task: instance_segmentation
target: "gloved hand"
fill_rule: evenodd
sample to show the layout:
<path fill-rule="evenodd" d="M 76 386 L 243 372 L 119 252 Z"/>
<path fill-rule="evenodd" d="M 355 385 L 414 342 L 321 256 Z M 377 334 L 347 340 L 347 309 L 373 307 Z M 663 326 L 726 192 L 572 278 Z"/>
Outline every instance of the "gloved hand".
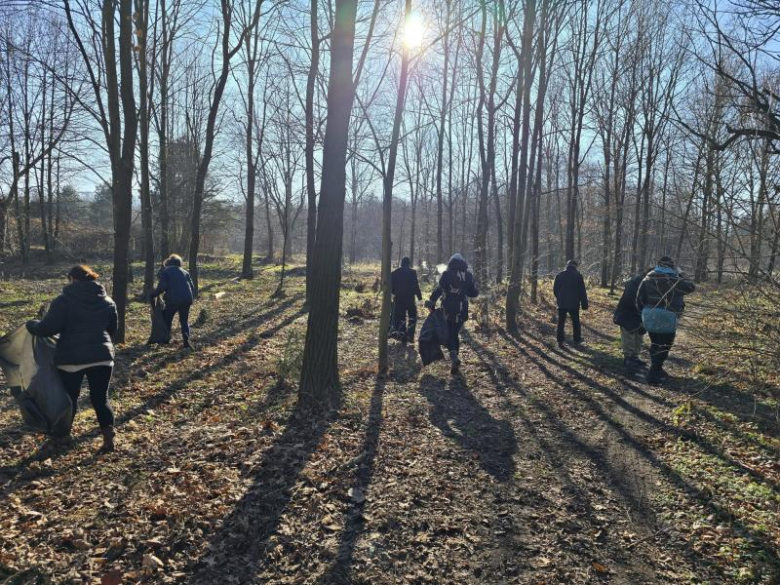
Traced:
<path fill-rule="evenodd" d="M 433 312 L 435 309 L 435 303 L 433 303 L 430 301 L 426 301 L 424 304 L 424 306 L 430 311 L 428 312 Z"/>
<path fill-rule="evenodd" d="M 26 322 L 26 328 L 31 335 L 35 335 L 34 327 L 41 321 L 37 320 L 38 319 L 33 319 Z"/>

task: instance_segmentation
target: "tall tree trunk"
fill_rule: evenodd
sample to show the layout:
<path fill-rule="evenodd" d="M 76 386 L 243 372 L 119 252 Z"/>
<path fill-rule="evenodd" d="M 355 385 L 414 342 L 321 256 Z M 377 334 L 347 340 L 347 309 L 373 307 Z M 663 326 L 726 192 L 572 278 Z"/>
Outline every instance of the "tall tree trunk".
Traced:
<path fill-rule="evenodd" d="M 311 261 L 316 241 L 317 225 L 317 195 L 315 181 L 314 157 L 315 141 L 314 98 L 316 79 L 319 71 L 320 51 L 320 41 L 318 29 L 318 0 L 311 0 L 310 21 L 310 32 L 312 47 L 311 61 L 307 78 L 305 112 L 306 135 L 305 150 L 305 163 L 307 198 L 307 237 L 306 260 L 306 298 L 307 306 L 311 301 Z"/>
<path fill-rule="evenodd" d="M 150 294 L 154 287 L 155 269 L 155 260 L 152 207 L 150 187 L 150 128 L 149 105 L 151 101 L 146 51 L 147 47 L 149 14 L 149 0 L 136 0 L 135 12 L 136 20 L 136 27 L 139 45 L 138 58 L 139 90 L 140 106 L 139 110 L 140 160 L 141 182 L 140 191 L 144 257 L 144 276 L 143 293 L 145 298 Z"/>
<path fill-rule="evenodd" d="M 335 0 L 335 24 L 332 35 L 331 56 L 327 103 L 327 120 L 324 140 L 320 198 L 317 216 L 317 233 L 311 267 L 311 299 L 303 357 L 299 395 L 300 404 L 310 407 L 330 408 L 339 402 L 340 388 L 337 352 L 339 305 L 343 236 L 343 217 L 346 186 L 346 163 L 350 116 L 355 92 L 352 72 L 357 0 Z"/>
<path fill-rule="evenodd" d="M 509 332 L 517 332 L 517 317 L 519 312 L 521 285 L 521 267 L 523 224 L 522 212 L 525 206 L 525 199 L 526 189 L 531 118 L 530 97 L 531 87 L 533 83 L 532 75 L 533 57 L 532 41 L 536 12 L 536 0 L 527 0 L 525 6 L 524 22 L 520 66 L 523 70 L 522 79 L 518 84 L 523 86 L 522 109 L 522 124 L 519 168 L 516 193 L 517 197 L 513 235 L 514 241 L 510 244 L 513 250 L 509 285 L 506 298 L 506 327 Z"/>
<path fill-rule="evenodd" d="M 381 272 L 382 278 L 382 298 L 378 337 L 379 341 L 378 354 L 378 370 L 381 375 L 388 371 L 388 335 L 390 322 L 391 304 L 391 277 L 392 245 L 391 238 L 392 200 L 401 124 L 404 110 L 408 82 L 409 60 L 409 47 L 404 43 L 402 47 L 402 62 L 389 151 L 386 174 L 384 178 L 383 201 L 382 244 Z M 405 26 L 409 26 L 412 10 L 412 0 L 405 0 Z M 439 239 L 441 235 L 441 216 L 438 217 Z M 438 253 L 441 253 L 441 240 L 437 244 Z"/>

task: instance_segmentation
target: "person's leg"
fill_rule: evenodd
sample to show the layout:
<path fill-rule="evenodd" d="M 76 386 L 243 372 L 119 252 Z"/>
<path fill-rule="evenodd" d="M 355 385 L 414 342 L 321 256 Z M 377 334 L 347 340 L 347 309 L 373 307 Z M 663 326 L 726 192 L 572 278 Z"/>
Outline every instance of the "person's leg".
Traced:
<path fill-rule="evenodd" d="M 675 339 L 675 333 L 668 334 L 663 334 L 659 342 L 659 362 L 662 375 L 664 374 L 663 369 L 663 365 L 669 355 L 670 351 Z"/>
<path fill-rule="evenodd" d="M 635 360 L 642 365 L 645 365 L 640 356 L 642 352 L 643 346 L 643 341 L 644 333 L 641 333 L 641 329 L 634 332 L 633 331 L 634 347 Z"/>
<path fill-rule="evenodd" d="M 85 370 L 88 382 L 90 394 L 90 399 L 98 420 L 99 426 L 103 428 L 114 425 L 114 415 L 109 402 L 109 389 L 112 372 L 112 367 L 108 366 L 96 366 Z"/>
<path fill-rule="evenodd" d="M 448 322 L 449 328 L 449 339 L 448 346 L 452 367 L 451 372 L 453 375 L 458 373 L 460 364 L 459 353 L 460 342 L 459 337 L 459 333 L 462 327 L 463 323 L 462 321 L 456 321 L 452 320 Z"/>
<path fill-rule="evenodd" d="M 78 400 L 84 376 L 84 371 L 72 372 L 67 372 L 63 370 L 58 370 L 61 379 L 66 392 L 70 398 L 72 403 L 72 421 L 75 417 L 78 406 Z"/>
<path fill-rule="evenodd" d="M 176 314 L 177 308 L 175 305 L 168 303 L 163 310 L 162 316 L 170 334 L 172 326 L 174 315 Z"/>
<path fill-rule="evenodd" d="M 651 341 L 650 351 L 651 365 L 647 378 L 649 382 L 654 383 L 659 381 L 664 376 L 663 365 L 668 356 L 676 334 L 649 333 Z"/>
<path fill-rule="evenodd" d="M 581 343 L 582 341 L 581 325 L 579 312 L 579 308 L 568 312 L 571 316 L 573 327 L 573 337 L 574 343 Z"/>
<path fill-rule="evenodd" d="M 559 308 L 558 311 L 557 336 L 557 340 L 560 345 L 565 341 L 565 326 L 567 311 Z"/>
<path fill-rule="evenodd" d="M 414 300 L 407 306 L 408 318 L 408 322 L 406 331 L 406 335 L 408 340 L 413 342 L 414 340 L 417 320 L 418 318 L 418 313 L 416 304 Z"/>
<path fill-rule="evenodd" d="M 625 360 L 629 360 L 639 357 L 635 350 L 636 347 L 635 334 L 629 330 L 621 326 L 620 330 L 621 332 L 621 336 L 622 350 Z"/>
<path fill-rule="evenodd" d="M 189 345 L 190 329 L 188 321 L 189 313 L 191 305 L 182 305 L 178 307 L 179 319 L 183 341 L 185 345 Z"/>
<path fill-rule="evenodd" d="M 109 402 L 109 390 L 112 373 L 112 367 L 106 366 L 96 366 L 86 370 L 90 393 L 90 399 L 96 414 L 103 438 L 104 442 L 101 451 L 108 452 L 114 451 L 115 447 L 114 439 L 115 435 L 114 424 L 114 414 Z"/>

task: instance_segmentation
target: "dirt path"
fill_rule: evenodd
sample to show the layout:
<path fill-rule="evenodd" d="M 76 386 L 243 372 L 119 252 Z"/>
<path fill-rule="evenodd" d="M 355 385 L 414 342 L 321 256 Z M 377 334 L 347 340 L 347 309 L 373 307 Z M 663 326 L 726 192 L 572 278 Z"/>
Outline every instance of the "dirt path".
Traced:
<path fill-rule="evenodd" d="M 413 349 L 392 346 L 392 375 L 378 380 L 373 371 L 375 322 L 370 296 L 347 295 L 344 306 L 365 307 L 366 318 L 343 322 L 341 349 L 344 401 L 338 414 L 320 419 L 296 410 L 294 386 L 284 376 L 293 371 L 305 323 L 300 294 L 292 292 L 286 299 L 228 306 L 203 301 L 209 317 L 198 331 L 199 351 L 149 350 L 135 343 L 122 354 L 116 385 L 123 451 L 100 459 L 93 454 L 96 438 L 89 408 L 77 420 L 75 445 L 62 451 L 35 451 L 37 438 L 19 433 L 12 408 L 0 409 L 0 495 L 7 504 L 0 513 L 0 577 L 15 575 L 19 583 L 34 582 L 35 575 L 50 574 L 56 583 L 98 583 L 109 575 L 127 583 L 452 584 L 705 583 L 738 582 L 718 551 L 737 538 L 763 557 L 751 570 L 752 583 L 771 583 L 778 560 L 772 532 L 761 533 L 730 500 L 698 480 L 697 470 L 682 465 L 679 452 L 696 449 L 711 470 L 717 460 L 751 485 L 772 486 L 773 475 L 757 469 L 754 454 L 774 451 L 762 442 L 745 456 L 707 434 L 710 428 L 676 423 L 675 414 L 693 390 L 684 363 L 671 366 L 678 379 L 663 389 L 623 375 L 606 303 L 587 314 L 586 346 L 559 351 L 544 311 L 528 314 L 517 338 L 497 329 L 490 335 L 469 332 L 464 335 L 463 376 L 451 378 L 444 363 L 423 370 Z M 274 287 L 271 280 L 250 285 L 261 300 Z M 686 355 L 684 337 L 677 355 Z"/>

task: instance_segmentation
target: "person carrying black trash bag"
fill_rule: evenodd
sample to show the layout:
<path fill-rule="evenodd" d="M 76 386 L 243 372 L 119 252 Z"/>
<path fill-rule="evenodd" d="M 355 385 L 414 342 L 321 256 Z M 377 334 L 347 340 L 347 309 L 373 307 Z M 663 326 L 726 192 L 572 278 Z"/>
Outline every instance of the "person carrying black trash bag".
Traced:
<path fill-rule="evenodd" d="M 84 377 L 87 378 L 91 402 L 96 414 L 103 439 L 102 452 L 111 452 L 115 450 L 114 414 L 109 402 L 109 387 L 114 364 L 114 353 L 113 338 L 117 332 L 118 318 L 115 302 L 107 295 L 103 286 L 95 281 L 100 276 L 87 266 L 81 265 L 72 268 L 68 273 L 69 283 L 52 303 L 43 320 L 29 320 L 26 325 L 29 332 L 35 336 L 48 337 L 59 335 L 54 355 L 54 360 L 65 388 L 72 401 L 72 416 L 75 417 L 78 399 Z"/>
<path fill-rule="evenodd" d="M 646 377 L 648 384 L 658 384 L 668 376 L 663 367 L 674 342 L 679 319 L 684 309 L 684 296 L 695 291 L 695 285 L 684 277 L 675 266 L 672 257 L 664 256 L 658 262 L 657 266 L 645 276 L 639 286 L 636 299 L 636 305 L 641 314 L 643 327 L 647 330 L 651 341 L 650 354 L 651 366 Z"/>
<path fill-rule="evenodd" d="M 635 370 L 648 365 L 640 357 L 643 344 L 643 338 L 646 332 L 642 325 L 642 317 L 636 305 L 636 300 L 639 287 L 643 279 L 652 269 L 648 268 L 628 280 L 624 285 L 624 290 L 613 315 L 613 322 L 620 326 L 622 350 L 624 357 L 624 366 L 629 370 Z"/>
<path fill-rule="evenodd" d="M 575 344 L 581 344 L 582 338 L 579 309 L 588 310 L 589 305 L 586 288 L 583 277 L 577 268 L 578 264 L 576 260 L 569 260 L 564 271 L 560 272 L 555 278 L 553 290 L 557 301 L 558 310 L 557 339 L 559 347 L 563 348 L 565 341 L 565 325 L 567 314 L 571 317 L 573 328 L 573 340 Z"/>
<path fill-rule="evenodd" d="M 441 298 L 443 310 L 447 320 L 448 328 L 448 341 L 447 345 L 452 366 L 451 375 L 458 375 L 460 368 L 459 349 L 460 345 L 459 334 L 464 322 L 468 319 L 469 298 L 477 297 L 478 293 L 472 273 L 468 270 L 468 266 L 461 254 L 456 253 L 450 259 L 446 269 L 440 278 L 438 285 L 434 290 L 425 305 L 431 312 L 435 310 L 437 301 Z"/>
<path fill-rule="evenodd" d="M 415 297 L 422 301 L 422 296 L 416 271 L 411 268 L 411 259 L 405 256 L 401 261 L 401 266 L 391 273 L 391 284 L 394 304 L 393 315 L 393 328 L 399 335 L 403 346 L 409 341 L 413 342 L 418 315 Z"/>
<path fill-rule="evenodd" d="M 165 308 L 163 312 L 163 316 L 169 332 L 172 326 L 174 315 L 178 312 L 184 348 L 192 348 L 189 341 L 190 329 L 188 321 L 189 312 L 194 300 L 194 286 L 189 273 L 182 268 L 182 259 L 178 254 L 173 254 L 164 261 L 164 267 L 159 276 L 159 283 L 150 296 L 153 308 L 156 297 L 164 293 Z"/>

